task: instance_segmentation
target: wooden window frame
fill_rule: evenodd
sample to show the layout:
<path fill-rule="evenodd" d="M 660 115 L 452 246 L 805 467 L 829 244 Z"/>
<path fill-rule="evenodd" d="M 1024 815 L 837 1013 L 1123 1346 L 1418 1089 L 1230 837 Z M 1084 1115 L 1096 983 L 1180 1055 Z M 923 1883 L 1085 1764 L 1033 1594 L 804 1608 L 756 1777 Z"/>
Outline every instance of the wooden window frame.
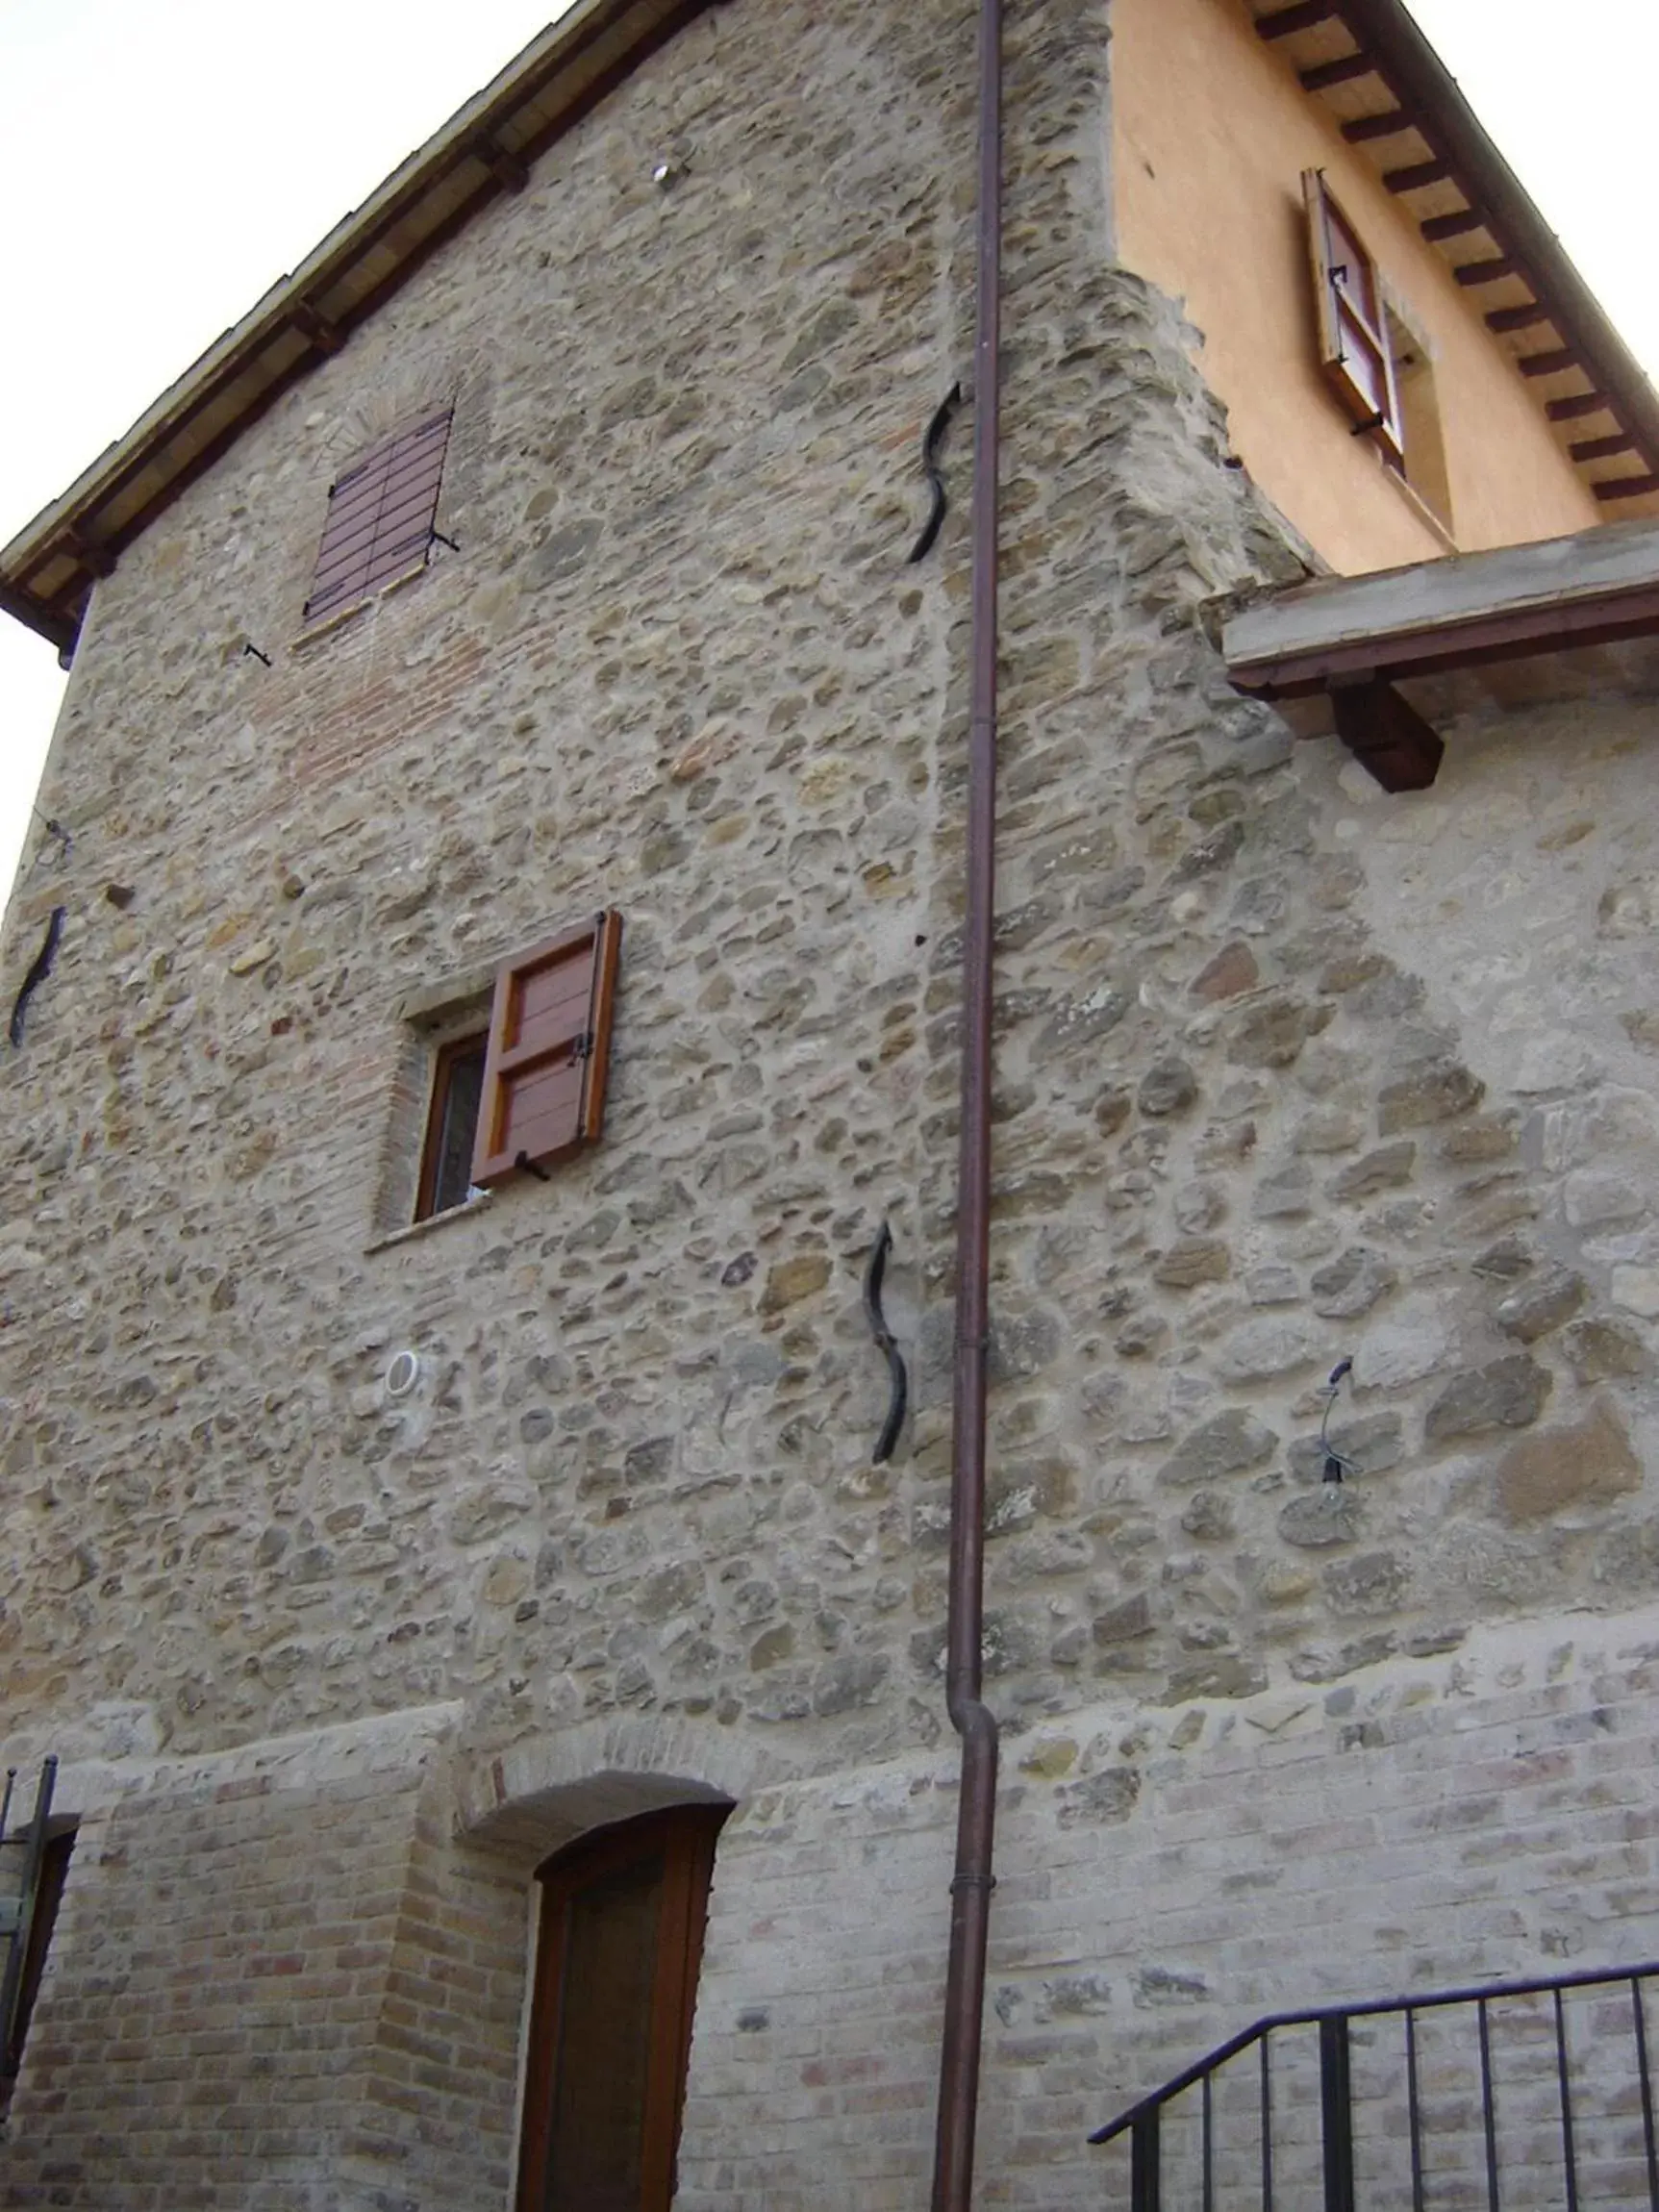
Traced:
<path fill-rule="evenodd" d="M 656 1939 L 656 1969 L 650 2001 L 639 2212 L 669 2212 L 676 2181 L 676 2161 L 697 1987 L 717 1832 L 731 1809 L 727 1804 L 697 1803 L 677 1806 L 597 1831 L 562 1850 L 537 1870 L 541 1893 L 526 2069 L 515 2212 L 542 2212 L 547 2197 L 559 2055 L 565 2031 L 565 1964 L 571 1903 L 589 1884 L 659 1855 L 665 1866 Z"/>
<path fill-rule="evenodd" d="M 578 927 L 558 934 L 502 963 L 496 976 L 472 1173 L 473 1184 L 490 1189 L 522 1169 L 537 1172 L 592 1142 L 602 1134 L 622 924 L 620 913 L 609 908 Z M 586 1010 L 550 1039 L 521 1041 L 518 1011 L 535 977 L 563 966 L 572 969 L 577 1003 Z M 527 1145 L 514 1117 L 522 1088 L 567 1068 L 580 1070 L 570 1100 L 562 1108 L 554 1130 L 539 1119 L 537 1142 Z M 586 993 L 579 986 L 585 962 Z"/>
<path fill-rule="evenodd" d="M 433 541 L 454 409 L 447 407 L 432 412 L 357 458 L 330 486 L 328 514 L 302 618 L 309 623 L 318 622 L 361 601 L 427 560 Z"/>
<path fill-rule="evenodd" d="M 420 1163 L 414 1220 L 422 1221 L 452 1208 L 440 1208 L 437 1203 L 437 1187 L 441 1159 L 441 1146 L 456 1064 L 488 1049 L 488 1030 L 478 1027 L 439 1043 L 436 1051 Z"/>
<path fill-rule="evenodd" d="M 1312 167 L 1301 174 L 1315 294 L 1319 357 L 1321 372 L 1350 416 L 1355 433 L 1372 436 L 1383 454 L 1403 472 L 1405 461 L 1402 415 L 1388 323 L 1388 312 L 1381 276 L 1356 227 L 1326 184 L 1322 171 Z M 1372 374 L 1370 383 L 1360 372 L 1358 363 L 1369 360 Z"/>

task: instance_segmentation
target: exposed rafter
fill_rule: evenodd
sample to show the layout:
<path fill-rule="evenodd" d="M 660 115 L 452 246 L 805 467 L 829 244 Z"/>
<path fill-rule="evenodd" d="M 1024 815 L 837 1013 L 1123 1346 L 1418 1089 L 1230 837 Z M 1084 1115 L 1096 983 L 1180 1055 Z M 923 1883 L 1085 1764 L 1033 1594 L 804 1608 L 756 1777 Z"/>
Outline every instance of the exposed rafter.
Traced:
<path fill-rule="evenodd" d="M 1270 40 L 1297 34 L 1335 18 L 1339 12 L 1337 0 L 1300 0 L 1300 4 L 1281 7 L 1258 18 L 1256 27 L 1260 37 Z"/>
<path fill-rule="evenodd" d="M 1312 93 L 1375 74 L 1375 63 L 1364 50 L 1300 70 L 1298 76 L 1303 88 Z"/>
<path fill-rule="evenodd" d="M 1410 112 L 1399 106 L 1372 114 L 1344 121 L 1341 126 L 1343 138 L 1350 143 L 1362 143 L 1400 135 L 1416 127 L 1416 118 Z"/>
<path fill-rule="evenodd" d="M 1484 215 L 1478 209 L 1464 209 L 1425 218 L 1420 224 L 1420 233 L 1426 241 L 1435 243 L 1469 235 L 1486 228 Z"/>
<path fill-rule="evenodd" d="M 1501 281 L 1513 277 L 1519 273 L 1515 263 L 1507 257 L 1501 256 L 1475 263 L 1467 264 L 1456 267 L 1453 272 L 1456 283 L 1463 288 L 1475 288 Z"/>
<path fill-rule="evenodd" d="M 1409 193 L 1449 181 L 1455 175 L 1450 162 L 1444 157 L 1437 156 L 1427 160 L 1395 167 L 1383 172 L 1383 184 L 1394 194 Z"/>

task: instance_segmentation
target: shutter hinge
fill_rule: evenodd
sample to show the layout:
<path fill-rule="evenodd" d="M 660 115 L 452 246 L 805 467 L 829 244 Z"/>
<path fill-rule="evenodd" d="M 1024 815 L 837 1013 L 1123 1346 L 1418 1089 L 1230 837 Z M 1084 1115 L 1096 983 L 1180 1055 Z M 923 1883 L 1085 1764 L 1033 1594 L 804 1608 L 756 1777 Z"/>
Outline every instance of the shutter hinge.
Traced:
<path fill-rule="evenodd" d="M 579 1036 L 572 1043 L 572 1060 L 585 1061 L 591 1057 L 595 1041 L 593 1033 L 590 1031 Z"/>

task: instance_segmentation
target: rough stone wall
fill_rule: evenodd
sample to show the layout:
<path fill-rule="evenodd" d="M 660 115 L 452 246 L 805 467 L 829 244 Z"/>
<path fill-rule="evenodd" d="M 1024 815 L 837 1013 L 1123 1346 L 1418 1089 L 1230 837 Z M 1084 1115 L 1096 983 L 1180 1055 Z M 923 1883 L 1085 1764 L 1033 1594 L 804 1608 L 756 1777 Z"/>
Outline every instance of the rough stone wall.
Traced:
<path fill-rule="evenodd" d="M 499 1772 L 504 1814 L 547 1749 L 640 1723 L 734 1745 L 730 1765 L 837 1811 L 791 1827 L 753 1789 L 723 1838 L 687 2139 L 694 2201 L 874 2203 L 913 2197 L 929 2130 L 948 1802 L 940 1668 L 943 1623 L 967 540 L 959 508 L 939 556 L 903 563 L 917 519 L 916 447 L 937 396 L 968 362 L 971 29 L 957 9 L 728 9 L 691 31 L 251 432 L 102 586 L 42 804 L 77 833 L 19 884 L 3 946 L 8 973 L 31 954 L 45 910 L 71 910 L 58 967 L 4 1072 L 0 1542 L 19 1564 L 0 1618 L 0 1700 L 18 1756 L 117 1706 L 149 1754 L 208 1752 L 456 1699 L 464 1771 Z M 1139 1859 L 1134 1925 L 1043 1915 L 1060 1837 L 1103 1885 L 1157 1760 L 1224 1738 L 1223 1807 L 1281 1785 L 1241 1747 L 1296 1721 L 1306 1852 L 1348 1782 L 1341 1728 L 1456 1675 L 1466 1646 L 1527 1621 L 1516 1665 L 1567 1641 L 1560 1615 L 1646 1601 L 1659 1570 L 1644 1470 L 1651 1440 L 1650 849 L 1637 789 L 1640 722 L 1610 708 L 1592 758 L 1575 724 L 1454 743 L 1442 787 L 1421 801 L 1376 797 L 1228 690 L 1205 629 L 1206 602 L 1296 566 L 1222 464 L 1225 443 L 1169 306 L 1109 265 L 1104 5 L 1017 7 L 1011 28 L 1008 449 L 989 1671 L 1010 1738 L 998 1972 L 1033 1989 L 1101 1971 L 1116 1993 L 1074 2032 L 1029 1992 L 993 2046 L 987 2186 L 1034 2203 L 1076 2181 L 1076 2126 L 1240 2017 L 1311 1993 L 1318 1949 L 1278 1942 L 1207 1983 L 1214 2009 L 1123 2004 L 1111 1960 L 1186 1906 L 1191 1869 Z M 603 902 L 627 916 L 604 1144 L 535 1186 L 387 1242 L 407 1206 L 425 1039 L 492 961 Z M 461 553 L 310 640 L 296 636 L 332 469 L 416 405 L 456 397 L 440 522 Z M 1558 1921 L 1596 1803 L 1562 1810 L 1534 1921 L 1455 1926 L 1461 1844 L 1419 1838 L 1448 1914 L 1409 1952 L 1424 1975 L 1521 1967 Z M 412 2201 L 446 2198 L 446 2092 L 384 2066 L 361 2146 Z M 862 1264 L 884 1218 L 898 1239 L 889 1302 L 915 1361 L 916 1411 L 892 1466 L 870 1468 L 886 1405 L 857 1300 Z M 1354 1478 L 1320 1483 L 1320 1384 L 1340 1355 L 1355 1359 L 1332 1430 Z M 1295 1923 L 1229 1889 L 1215 1943 Z M 1345 1988 L 1395 1980 L 1370 1926 L 1344 1948 Z M 770 2047 L 737 2003 L 819 2002 Z M 1548 999 L 1552 1038 L 1535 1065 L 1516 1042 Z M 742 1918 L 749 1885 L 776 1879 L 776 1913 Z M 686 1785 L 721 1781 L 715 1753 L 678 1762 Z M 663 155 L 683 163 L 674 191 L 649 182 Z"/>
<path fill-rule="evenodd" d="M 613 1709 L 665 1703 L 797 1732 L 830 1760 L 909 1731 L 905 1512 L 866 1471 L 887 1385 L 858 1311 L 858 1274 L 884 1215 L 898 1233 L 895 1309 L 917 1272 L 920 940 L 939 902 L 938 754 L 947 623 L 960 563 L 904 566 L 920 513 L 919 430 L 961 357 L 946 326 L 970 45 L 934 12 L 787 9 L 765 37 L 728 12 L 692 29 L 244 440 L 124 561 L 93 610 L 45 791 L 77 836 L 69 866 L 25 877 L 5 949 L 13 964 L 52 901 L 71 908 L 63 955 L 6 1074 L 6 1541 L 30 1599 L 7 1608 L 5 1709 L 13 1731 L 112 1697 L 153 1705 L 175 1747 L 233 1742 L 460 1694 L 487 1744 Z M 422 1040 L 400 1010 L 470 998 L 497 957 L 606 902 L 627 917 L 606 1140 L 546 1186 L 527 1182 L 412 1241 L 371 1250 L 414 1159 L 401 1091 Z M 367 436 L 453 390 L 457 415 L 440 521 L 464 548 L 347 622 L 294 640 L 331 473 Z M 383 1378 L 401 1347 L 420 1357 L 420 1386 L 393 1402 Z M 687 174 L 672 193 L 652 188 L 655 157 L 680 148 Z"/>

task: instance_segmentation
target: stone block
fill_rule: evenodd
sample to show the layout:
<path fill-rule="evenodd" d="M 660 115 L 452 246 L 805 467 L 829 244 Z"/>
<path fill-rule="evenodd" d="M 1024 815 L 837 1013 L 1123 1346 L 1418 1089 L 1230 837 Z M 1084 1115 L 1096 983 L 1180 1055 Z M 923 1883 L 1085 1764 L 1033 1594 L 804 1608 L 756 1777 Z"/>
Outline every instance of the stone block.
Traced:
<path fill-rule="evenodd" d="M 1641 1332 L 1624 1322 L 1593 1317 L 1571 1326 L 1564 1331 L 1562 1345 L 1576 1379 L 1582 1384 L 1638 1378 L 1651 1373 L 1653 1361 Z"/>
<path fill-rule="evenodd" d="M 1180 1114 L 1190 1107 L 1199 1094 L 1194 1071 L 1185 1060 L 1169 1058 L 1157 1062 L 1144 1077 L 1137 1092 L 1137 1103 L 1144 1114 L 1157 1118 L 1165 1118 Z"/>
<path fill-rule="evenodd" d="M 1329 1185 L 1330 1194 L 1336 1199 L 1345 1201 L 1369 1197 L 1384 1190 L 1401 1187 L 1413 1178 L 1418 1149 L 1413 1141 L 1403 1141 L 1375 1149 L 1340 1172 Z"/>
<path fill-rule="evenodd" d="M 1306 1321 L 1265 1316 L 1243 1323 L 1223 1337 L 1214 1355 L 1216 1370 L 1224 1381 L 1239 1384 L 1267 1381 L 1297 1370 L 1319 1361 L 1329 1348 L 1328 1334 Z"/>
<path fill-rule="evenodd" d="M 1511 1523 L 1522 1523 L 1576 1508 L 1605 1504 L 1641 1487 L 1642 1470 L 1615 1408 L 1603 1400 L 1596 1405 L 1585 1420 L 1571 1425 L 1540 1432 L 1510 1447 L 1498 1465 L 1495 1490 L 1500 1514 Z"/>
<path fill-rule="evenodd" d="M 1552 1386 L 1549 1373 L 1527 1354 L 1507 1356 L 1477 1370 L 1467 1370 L 1450 1380 L 1429 1409 L 1425 1421 L 1425 1439 L 1430 1444 L 1442 1444 L 1498 1428 L 1526 1426 L 1537 1420 Z"/>
<path fill-rule="evenodd" d="M 1575 1271 L 1561 1266 L 1551 1266 L 1518 1287 L 1498 1302 L 1495 1315 L 1501 1329 L 1524 1343 L 1532 1343 L 1561 1326 L 1576 1313 L 1589 1293 L 1584 1278 Z"/>
<path fill-rule="evenodd" d="M 1208 1001 L 1221 1001 L 1253 989 L 1259 981 L 1258 964 L 1249 944 L 1236 938 L 1222 947 L 1199 972 L 1190 987 L 1193 995 Z"/>
<path fill-rule="evenodd" d="M 1365 1314 L 1395 1286 L 1397 1275 L 1382 1252 L 1367 1246 L 1350 1246 L 1312 1276 L 1310 1287 L 1314 1311 L 1324 1318 L 1346 1319 Z"/>
<path fill-rule="evenodd" d="M 1331 1548 L 1358 1541 L 1364 1533 L 1364 1510 L 1346 1484 L 1322 1485 L 1319 1490 L 1295 1498 L 1280 1510 L 1276 1524 L 1280 1535 L 1286 1542 L 1304 1549 Z"/>
<path fill-rule="evenodd" d="M 1378 1094 L 1377 1119 L 1379 1135 L 1387 1138 L 1402 1130 L 1445 1121 L 1473 1110 L 1485 1095 L 1485 1084 L 1458 1062 L 1442 1060 L 1423 1063 L 1383 1086 Z"/>
<path fill-rule="evenodd" d="M 1184 1290 L 1226 1279 L 1231 1270 L 1231 1256 L 1228 1246 L 1219 1241 L 1200 1238 L 1185 1238 L 1176 1242 L 1153 1263 L 1151 1271 L 1153 1280 L 1163 1286 Z"/>
<path fill-rule="evenodd" d="M 1277 1435 L 1245 1410 L 1236 1409 L 1221 1414 L 1186 1435 L 1178 1451 L 1159 1469 L 1159 1481 L 1170 1485 L 1194 1485 L 1251 1470 L 1270 1460 L 1278 1445 Z"/>

